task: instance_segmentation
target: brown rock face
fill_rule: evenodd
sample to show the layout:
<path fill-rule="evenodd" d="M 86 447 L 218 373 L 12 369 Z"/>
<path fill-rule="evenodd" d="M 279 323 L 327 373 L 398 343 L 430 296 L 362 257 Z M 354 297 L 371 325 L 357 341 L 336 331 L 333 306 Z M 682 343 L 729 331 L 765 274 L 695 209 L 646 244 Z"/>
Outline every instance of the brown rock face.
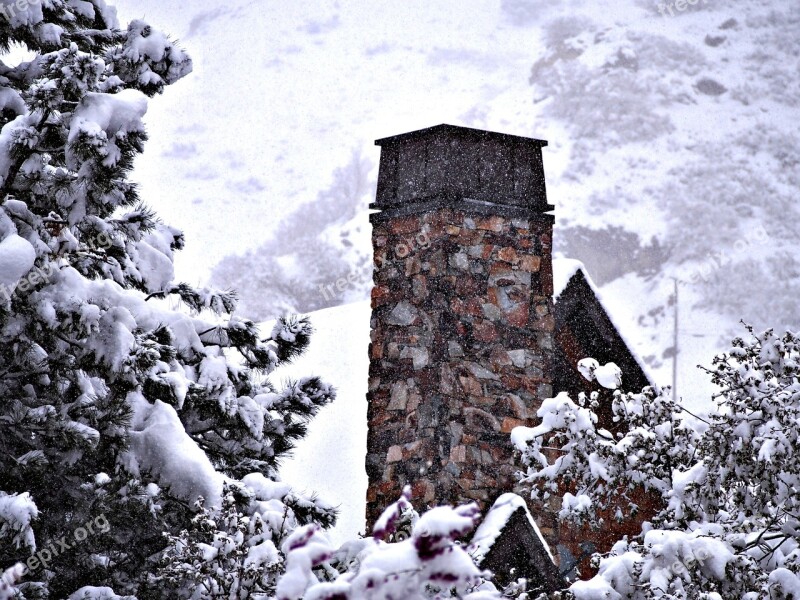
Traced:
<path fill-rule="evenodd" d="M 435 207 L 420 214 L 375 220 L 373 235 L 376 259 L 372 300 L 370 386 L 368 416 L 369 428 L 366 467 L 369 478 L 367 521 L 371 527 L 383 509 L 398 498 L 405 485 L 410 485 L 417 510 L 440 504 L 476 501 L 485 509 L 500 494 L 514 489 L 516 481 L 509 432 L 516 425 L 531 425 L 541 401 L 551 392 L 551 354 L 554 333 L 551 260 L 552 218 L 545 214 L 520 217 L 472 215 L 455 207 Z"/>

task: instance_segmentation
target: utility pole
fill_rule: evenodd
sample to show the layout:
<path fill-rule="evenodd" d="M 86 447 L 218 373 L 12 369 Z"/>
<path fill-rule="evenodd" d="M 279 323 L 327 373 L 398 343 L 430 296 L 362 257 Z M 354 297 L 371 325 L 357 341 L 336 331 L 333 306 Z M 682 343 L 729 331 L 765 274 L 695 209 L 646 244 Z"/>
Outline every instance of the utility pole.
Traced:
<path fill-rule="evenodd" d="M 678 355 L 679 319 L 678 294 L 678 279 L 673 277 L 674 289 L 674 320 L 673 343 L 673 366 L 672 389 L 672 393 L 673 399 L 677 400 L 677 377 Z"/>

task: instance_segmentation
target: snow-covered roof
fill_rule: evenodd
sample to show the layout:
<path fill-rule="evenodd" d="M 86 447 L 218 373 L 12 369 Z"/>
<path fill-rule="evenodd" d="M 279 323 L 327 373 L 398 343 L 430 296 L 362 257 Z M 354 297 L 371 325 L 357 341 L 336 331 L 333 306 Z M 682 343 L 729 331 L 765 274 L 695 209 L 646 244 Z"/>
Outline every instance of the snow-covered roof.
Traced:
<path fill-rule="evenodd" d="M 641 357 L 636 351 L 633 336 L 634 332 L 630 330 L 630 324 L 621 318 L 618 311 L 613 310 L 610 302 L 606 301 L 603 294 L 595 284 L 581 261 L 562 257 L 553 257 L 553 294 L 554 302 L 558 303 L 560 297 L 570 282 L 580 272 L 614 327 L 622 339 L 631 355 L 651 384 L 655 386 L 655 381 Z"/>
<path fill-rule="evenodd" d="M 337 400 L 321 412 L 310 425 L 308 437 L 300 442 L 293 458 L 286 463 L 281 472 L 285 480 L 301 489 L 317 492 L 325 500 L 341 508 L 340 520 L 333 532 L 334 541 L 343 542 L 365 530 L 366 493 L 368 482 L 364 464 L 367 433 L 367 405 L 366 398 L 368 383 L 370 327 L 371 308 L 369 300 L 313 312 L 310 318 L 316 330 L 307 352 L 293 364 L 278 370 L 275 375 L 282 378 L 319 375 L 338 389 Z M 553 262 L 555 296 L 556 300 L 574 276 L 581 270 L 601 303 L 603 298 L 579 261 L 557 258 Z M 610 310 L 604 305 L 609 317 L 615 320 Z"/>
<path fill-rule="evenodd" d="M 553 280 L 554 294 L 553 292 L 554 301 L 557 300 L 567 286 L 569 282 L 575 275 L 578 271 L 582 271 L 587 280 L 591 283 L 591 280 L 588 275 L 582 262 L 574 259 L 564 258 L 553 258 Z"/>
<path fill-rule="evenodd" d="M 526 517 L 551 560 L 555 560 L 551 551 L 527 507 L 525 500 L 519 495 L 512 493 L 506 493 L 499 496 L 480 524 L 472 538 L 473 554 L 480 563 L 490 550 L 515 512 L 521 508 L 524 512 Z"/>

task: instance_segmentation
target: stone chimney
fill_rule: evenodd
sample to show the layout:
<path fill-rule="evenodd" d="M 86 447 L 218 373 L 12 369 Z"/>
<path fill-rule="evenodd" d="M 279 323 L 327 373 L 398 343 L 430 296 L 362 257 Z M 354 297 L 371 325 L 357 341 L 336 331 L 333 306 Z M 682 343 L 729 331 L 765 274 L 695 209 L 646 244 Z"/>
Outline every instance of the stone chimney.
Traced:
<path fill-rule="evenodd" d="M 366 471 L 369 477 L 367 520 L 371 527 L 384 508 L 399 497 L 404 485 L 410 485 L 417 510 L 440 504 L 477 501 L 485 510 L 499 495 L 516 487 L 509 432 L 517 425 L 531 425 L 541 401 L 551 395 L 554 322 L 551 247 L 553 217 L 547 200 L 541 150 L 548 142 L 445 124 L 380 140 L 381 156 L 377 195 L 372 216 L 375 260 L 372 302 Z"/>

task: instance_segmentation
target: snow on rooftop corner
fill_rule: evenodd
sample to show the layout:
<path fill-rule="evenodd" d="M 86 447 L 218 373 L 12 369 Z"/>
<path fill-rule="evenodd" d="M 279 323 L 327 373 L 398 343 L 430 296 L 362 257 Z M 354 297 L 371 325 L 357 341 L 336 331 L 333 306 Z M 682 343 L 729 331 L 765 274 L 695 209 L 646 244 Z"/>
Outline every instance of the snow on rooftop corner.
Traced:
<path fill-rule="evenodd" d="M 322 499 L 340 508 L 340 519 L 330 535 L 334 542 L 342 543 L 365 530 L 366 493 L 368 481 L 365 469 L 367 426 L 367 395 L 369 361 L 368 352 L 371 310 L 369 300 L 310 313 L 315 330 L 308 351 L 292 364 L 278 369 L 273 376 L 283 380 L 293 377 L 319 375 L 337 388 L 337 400 L 323 410 L 310 424 L 307 437 L 300 441 L 294 455 L 281 469 L 282 477 L 297 488 L 318 493 Z M 580 261 L 558 258 L 553 260 L 555 299 L 574 275 L 584 268 Z M 262 332 L 272 331 L 272 322 L 261 325 Z M 587 279 L 597 295 L 595 287 L 587 275 Z"/>
<path fill-rule="evenodd" d="M 554 560 L 553 555 L 528 509 L 524 500 L 521 496 L 513 493 L 506 493 L 499 496 L 478 527 L 472 539 L 472 544 L 474 548 L 473 556 L 479 561 L 483 560 L 514 513 L 521 508 L 525 511 L 526 516 L 550 558 Z"/>
<path fill-rule="evenodd" d="M 553 286 L 554 290 L 553 294 L 554 300 L 557 300 L 563 292 L 574 275 L 579 271 L 583 271 L 587 278 L 587 281 L 590 281 L 582 262 L 574 259 L 564 258 L 553 258 Z"/>

